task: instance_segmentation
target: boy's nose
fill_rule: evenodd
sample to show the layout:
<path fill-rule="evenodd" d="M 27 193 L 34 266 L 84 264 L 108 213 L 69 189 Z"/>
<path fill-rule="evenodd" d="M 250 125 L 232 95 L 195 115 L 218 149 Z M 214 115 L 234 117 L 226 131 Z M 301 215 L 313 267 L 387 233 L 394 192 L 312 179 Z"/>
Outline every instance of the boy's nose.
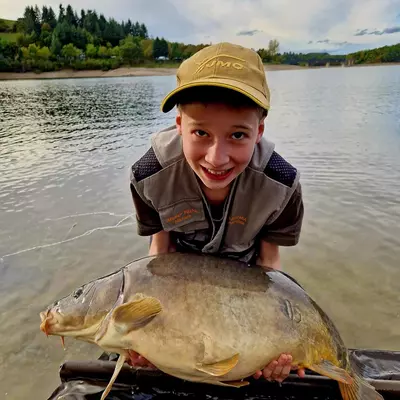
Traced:
<path fill-rule="evenodd" d="M 210 164 L 211 166 L 216 167 L 221 167 L 229 163 L 229 150 L 225 144 L 219 142 L 215 142 L 213 145 L 208 148 L 205 158 L 206 162 Z"/>

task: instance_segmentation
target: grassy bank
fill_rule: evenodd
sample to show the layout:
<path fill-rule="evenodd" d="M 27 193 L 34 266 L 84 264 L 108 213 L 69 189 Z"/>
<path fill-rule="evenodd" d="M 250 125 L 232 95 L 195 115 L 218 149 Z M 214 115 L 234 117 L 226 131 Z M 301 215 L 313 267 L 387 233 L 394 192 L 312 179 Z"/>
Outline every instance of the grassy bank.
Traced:
<path fill-rule="evenodd" d="M 16 42 L 17 40 L 18 33 L 6 32 L 0 32 L 0 39 L 3 39 L 12 42 Z"/>

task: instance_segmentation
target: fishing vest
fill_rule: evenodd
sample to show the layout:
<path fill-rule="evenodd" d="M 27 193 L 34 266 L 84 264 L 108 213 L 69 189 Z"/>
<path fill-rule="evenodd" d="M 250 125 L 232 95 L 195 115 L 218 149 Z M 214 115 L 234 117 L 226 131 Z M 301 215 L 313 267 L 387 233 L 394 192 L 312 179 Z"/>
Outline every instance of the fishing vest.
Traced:
<path fill-rule="evenodd" d="M 254 256 L 257 236 L 263 227 L 275 221 L 288 202 L 297 186 L 299 179 L 299 172 L 274 151 L 274 144 L 263 138 L 256 146 L 249 165 L 234 181 L 224 207 L 223 218 L 218 230 L 215 228 L 208 203 L 201 189 L 198 179 L 184 157 L 181 137 L 174 126 L 159 132 L 151 137 L 151 147 L 144 156 L 132 166 L 131 182 L 143 201 L 158 212 L 164 230 L 173 234 L 184 248 L 235 258 L 247 262 Z M 208 237 L 206 242 L 204 242 L 206 232 L 213 232 Z M 199 249 L 198 243 L 202 243 Z"/>

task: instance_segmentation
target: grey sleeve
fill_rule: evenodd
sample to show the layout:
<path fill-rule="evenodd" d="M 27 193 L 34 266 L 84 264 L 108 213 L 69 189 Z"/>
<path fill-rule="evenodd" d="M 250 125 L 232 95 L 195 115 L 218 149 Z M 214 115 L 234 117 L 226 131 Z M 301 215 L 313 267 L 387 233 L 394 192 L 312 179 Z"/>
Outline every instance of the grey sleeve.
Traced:
<path fill-rule="evenodd" d="M 297 244 L 299 240 L 301 231 L 304 212 L 304 207 L 302 195 L 302 190 L 300 182 L 292 195 L 286 206 L 277 219 L 269 225 L 264 225 L 264 226 L 259 234 L 259 239 L 282 246 L 293 246 Z"/>
<path fill-rule="evenodd" d="M 143 236 L 149 236 L 164 230 L 158 212 L 153 208 L 146 204 L 137 192 L 133 184 L 131 182 L 130 186 L 132 197 L 136 212 L 137 230 L 138 235 Z"/>

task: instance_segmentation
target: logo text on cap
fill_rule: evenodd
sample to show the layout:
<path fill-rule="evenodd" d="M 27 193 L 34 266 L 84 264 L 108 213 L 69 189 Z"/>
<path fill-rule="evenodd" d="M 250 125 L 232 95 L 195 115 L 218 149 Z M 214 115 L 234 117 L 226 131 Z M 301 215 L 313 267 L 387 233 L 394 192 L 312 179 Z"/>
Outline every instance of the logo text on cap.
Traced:
<path fill-rule="evenodd" d="M 207 59 L 200 63 L 195 63 L 200 66 L 197 68 L 196 73 L 198 73 L 204 69 L 205 68 L 211 68 L 215 66 L 225 68 L 233 68 L 238 70 L 242 70 L 246 66 L 238 61 L 242 61 L 244 62 L 246 61 L 239 58 L 228 55 L 224 55 L 220 54 L 222 55 L 215 56 L 211 58 Z M 236 61 L 227 61 L 217 60 L 214 58 L 220 57 L 222 57 L 221 56 L 235 59 Z"/>

